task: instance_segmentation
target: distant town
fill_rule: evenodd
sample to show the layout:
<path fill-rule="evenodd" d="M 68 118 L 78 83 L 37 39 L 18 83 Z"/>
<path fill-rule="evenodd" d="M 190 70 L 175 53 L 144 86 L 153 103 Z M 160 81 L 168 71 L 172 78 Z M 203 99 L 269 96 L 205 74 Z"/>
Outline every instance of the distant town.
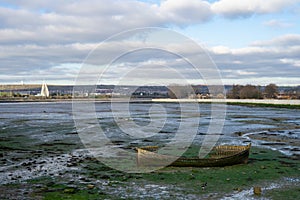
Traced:
<path fill-rule="evenodd" d="M 91 98 L 108 99 L 112 97 L 127 97 L 139 99 L 171 98 L 207 99 L 216 98 L 224 98 L 224 97 L 232 99 L 300 99 L 300 86 L 278 86 L 274 84 L 270 84 L 266 86 L 244 85 L 225 85 L 225 93 L 217 93 L 211 94 L 207 85 L 194 85 L 190 87 L 177 85 L 165 86 L 118 86 L 110 85 L 84 86 L 58 85 L 50 85 L 42 84 L 28 85 L 21 84 L 19 85 L 0 85 L 0 100 L 28 100 L 51 99 L 72 99 L 73 95 L 77 98 Z"/>

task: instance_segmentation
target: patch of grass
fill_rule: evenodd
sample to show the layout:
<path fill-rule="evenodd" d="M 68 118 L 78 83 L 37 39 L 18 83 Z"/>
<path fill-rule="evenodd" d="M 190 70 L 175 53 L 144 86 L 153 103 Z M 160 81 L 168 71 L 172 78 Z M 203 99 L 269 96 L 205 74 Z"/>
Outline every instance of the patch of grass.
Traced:
<path fill-rule="evenodd" d="M 70 199 L 79 200 L 92 199 L 90 200 L 97 199 L 101 199 L 108 196 L 106 194 L 102 192 L 95 188 L 91 189 L 88 189 L 85 184 L 78 183 L 74 185 L 69 185 L 65 183 L 62 183 L 62 180 L 56 179 L 52 179 L 49 177 L 42 177 L 44 178 L 39 178 L 31 180 L 32 181 L 26 181 L 30 184 L 31 184 L 36 187 L 38 185 L 40 186 L 30 195 L 33 197 L 44 197 L 42 198 L 47 200 L 47 199 L 51 200 L 53 199 L 57 200 Z"/>
<path fill-rule="evenodd" d="M 278 180 L 283 177 L 290 177 L 299 176 L 300 163 L 283 156 L 279 152 L 265 149 L 263 150 L 253 147 L 250 156 L 249 163 L 244 165 L 237 165 L 218 168 L 186 168 L 168 167 L 152 173 L 143 175 L 143 178 L 149 181 L 175 185 L 181 188 L 185 188 L 189 192 L 197 194 L 219 192 L 227 193 L 237 189 L 249 188 L 266 181 Z M 204 190 L 202 189 L 201 184 L 208 183 Z"/>
<path fill-rule="evenodd" d="M 276 104 L 260 103 L 252 103 L 236 102 L 227 102 L 228 105 L 238 105 L 242 106 L 259 107 L 268 107 L 281 108 L 296 109 L 300 109 L 300 105 L 284 104 Z"/>
<path fill-rule="evenodd" d="M 43 183 L 47 183 L 53 180 L 52 179 L 50 176 L 41 176 L 43 177 L 39 177 L 34 179 L 30 179 L 25 182 L 32 184 Z"/>
<path fill-rule="evenodd" d="M 300 195 L 300 188 L 298 187 L 292 187 L 292 188 L 274 189 L 270 191 L 267 191 L 265 195 L 267 197 L 274 200 L 281 200 L 283 199 L 288 200 L 292 200 L 299 199 Z"/>
<path fill-rule="evenodd" d="M 51 192 L 46 192 L 43 199 L 46 200 L 54 200 L 52 199 L 59 200 L 64 200 L 68 199 L 73 200 L 92 200 L 103 199 L 108 197 L 110 196 L 100 191 L 95 190 L 97 189 L 90 190 L 86 189 L 87 190 L 80 190 L 69 193 L 68 194 L 68 190 Z"/>

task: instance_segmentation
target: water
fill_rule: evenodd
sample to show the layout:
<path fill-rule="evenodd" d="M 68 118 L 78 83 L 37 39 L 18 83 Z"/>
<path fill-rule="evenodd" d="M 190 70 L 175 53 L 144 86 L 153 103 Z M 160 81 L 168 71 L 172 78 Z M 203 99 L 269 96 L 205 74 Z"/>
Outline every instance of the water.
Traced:
<path fill-rule="evenodd" d="M 129 117 L 123 109 L 124 103 L 115 106 L 119 107 L 115 113 L 111 113 L 111 107 L 109 103 L 96 103 L 97 121 L 109 140 L 125 146 L 139 144 L 149 145 L 164 144 L 169 142 L 175 136 L 179 129 L 180 125 L 184 125 L 183 134 L 194 132 L 194 143 L 201 143 L 207 132 L 209 124 L 211 119 L 210 104 L 199 104 L 200 114 L 200 120 L 197 111 L 192 110 L 189 104 L 183 104 L 182 109 L 178 103 L 169 103 L 161 104 L 153 110 L 153 104 L 147 103 L 132 103 L 129 107 L 130 113 Z M 271 148 L 279 150 L 288 155 L 299 154 L 300 122 L 300 112 L 296 109 L 288 109 L 238 106 L 228 105 L 225 123 L 221 134 L 218 143 L 242 144 L 250 141 L 255 145 Z M 27 138 L 23 145 L 31 145 L 43 143 L 50 143 L 54 141 L 64 141 L 80 143 L 78 135 L 77 135 L 72 113 L 72 105 L 69 101 L 64 103 L 6 103 L 0 104 L 0 138 Z M 182 110 L 189 113 L 187 118 L 182 118 Z M 127 126 L 128 122 L 131 126 Z M 86 124 L 93 126 L 94 124 Z M 83 112 L 82 117 L 85 117 Z M 143 133 L 139 132 L 141 129 Z M 144 135 L 137 135 L 140 133 Z"/>

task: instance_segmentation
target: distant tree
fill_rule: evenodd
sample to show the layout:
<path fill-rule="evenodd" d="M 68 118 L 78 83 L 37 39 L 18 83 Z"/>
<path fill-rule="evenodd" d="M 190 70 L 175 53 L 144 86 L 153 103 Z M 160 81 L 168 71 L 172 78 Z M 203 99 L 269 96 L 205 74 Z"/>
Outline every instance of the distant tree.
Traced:
<path fill-rule="evenodd" d="M 188 98 L 191 93 L 193 93 L 193 91 L 192 87 L 188 86 L 176 85 L 171 85 L 169 86 L 168 87 L 168 96 L 173 99 Z"/>
<path fill-rule="evenodd" d="M 21 97 L 23 96 L 19 93 L 13 93 L 13 97 Z"/>
<path fill-rule="evenodd" d="M 278 87 L 274 84 L 270 84 L 266 86 L 264 90 L 265 96 L 267 98 L 275 98 L 278 93 Z"/>
<path fill-rule="evenodd" d="M 296 89 L 296 93 L 297 99 L 300 99 L 300 86 L 297 86 Z"/>
<path fill-rule="evenodd" d="M 243 86 L 237 85 L 233 85 L 231 90 L 228 92 L 227 97 L 227 98 L 236 99 L 240 99 L 240 91 L 242 87 Z"/>
<path fill-rule="evenodd" d="M 249 98 L 252 99 L 257 99 L 261 98 L 261 93 L 259 89 L 255 86 L 251 85 L 247 85 L 243 87 L 242 88 L 240 91 L 240 98 L 243 99 Z"/>
<path fill-rule="evenodd" d="M 262 87 L 259 85 L 258 84 L 257 88 L 259 92 L 258 94 L 259 94 L 258 100 L 259 99 L 263 99 L 263 94 Z"/>

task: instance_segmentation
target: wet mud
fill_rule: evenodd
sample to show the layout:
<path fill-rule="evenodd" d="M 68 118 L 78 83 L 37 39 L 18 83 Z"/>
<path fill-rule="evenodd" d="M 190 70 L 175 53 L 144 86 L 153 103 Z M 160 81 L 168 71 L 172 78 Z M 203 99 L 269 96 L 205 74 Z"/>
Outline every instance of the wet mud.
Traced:
<path fill-rule="evenodd" d="M 0 199 L 135 199 L 139 198 L 150 199 L 229 199 L 233 198 L 248 199 L 291 199 L 300 195 L 299 186 L 300 160 L 300 114 L 299 110 L 275 108 L 250 108 L 242 106 L 229 106 L 223 132 L 220 136 L 218 144 L 246 144 L 251 142 L 253 146 L 250 155 L 248 164 L 216 168 L 185 168 L 167 167 L 151 173 L 141 174 L 132 174 L 111 169 L 93 157 L 81 142 L 72 118 L 71 103 L 62 103 L 46 104 L 41 103 L 29 108 L 26 104 L 1 105 L 0 138 Z M 166 141 L 176 132 L 177 112 L 177 107 L 169 104 L 170 109 L 173 113 L 164 129 L 159 132 L 157 137 L 131 140 L 124 136 L 118 137 L 118 130 L 109 117 L 100 116 L 99 121 L 103 122 L 103 129 L 106 130 L 113 144 L 131 151 L 135 146 L 156 145 Z M 209 118 L 208 108 L 203 107 L 198 133 L 195 139 L 194 145 L 199 145 L 205 135 Z M 253 192 L 253 186 L 262 188 L 262 195 L 256 196 Z M 98 109 L 110 113 L 105 105 L 100 104 Z M 143 104 L 138 104 L 136 109 L 147 112 Z M 147 122 L 148 116 L 137 118 L 142 123 Z"/>

